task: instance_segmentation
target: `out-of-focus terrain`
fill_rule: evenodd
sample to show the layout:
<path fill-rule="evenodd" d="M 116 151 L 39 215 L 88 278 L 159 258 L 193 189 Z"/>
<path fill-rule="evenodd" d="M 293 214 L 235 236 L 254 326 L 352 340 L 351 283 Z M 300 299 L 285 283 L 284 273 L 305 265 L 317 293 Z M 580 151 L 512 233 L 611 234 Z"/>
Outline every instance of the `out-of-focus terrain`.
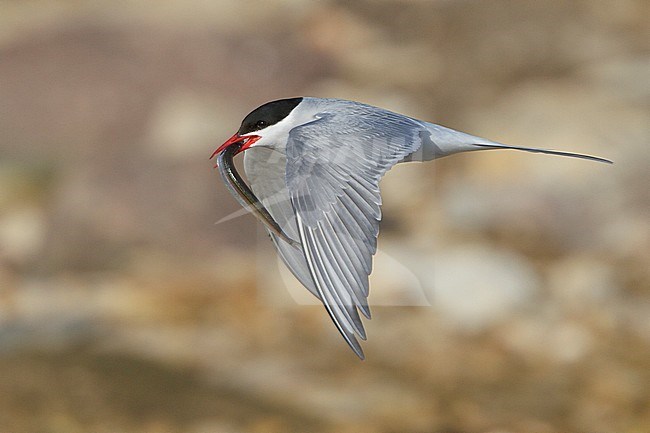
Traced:
<path fill-rule="evenodd" d="M 650 423 L 650 4 L 644 0 L 594 1 L 277 1 L 4 1 L 0 2 L 0 432 L 145 432 L 149 433 L 314 432 L 649 432 Z M 366 362 L 357 360 L 338 335 L 322 307 L 292 300 L 278 271 L 276 257 L 251 215 L 214 224 L 237 209 L 207 157 L 235 131 L 246 112 L 268 100 L 297 95 L 356 99 L 507 143 L 591 153 L 615 160 L 615 166 L 503 150 L 461 155 L 432 163 L 398 166 L 383 180 L 384 217 L 371 293 L 373 320 L 367 322 Z"/>

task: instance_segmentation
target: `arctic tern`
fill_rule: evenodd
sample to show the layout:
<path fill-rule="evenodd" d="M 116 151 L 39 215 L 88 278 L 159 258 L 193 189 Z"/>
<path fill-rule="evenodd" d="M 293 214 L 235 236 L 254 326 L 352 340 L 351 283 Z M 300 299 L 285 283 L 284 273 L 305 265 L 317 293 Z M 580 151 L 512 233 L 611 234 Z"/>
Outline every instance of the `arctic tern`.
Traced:
<path fill-rule="evenodd" d="M 373 256 L 376 251 L 381 213 L 380 178 L 396 163 L 414 161 L 427 161 L 462 152 L 495 149 L 508 149 L 578 158 L 607 163 L 612 161 L 598 157 L 561 151 L 507 145 L 354 101 L 305 97 L 298 97 L 269 102 L 255 109 L 244 118 L 238 131 L 214 152 L 220 173 L 233 196 L 264 224 L 281 259 L 299 281 L 322 302 L 338 330 L 358 357 L 365 358 L 357 337 L 366 340 L 366 334 L 358 312 L 371 319 L 367 301 Z M 244 151 L 244 169 L 250 184 L 250 188 L 239 175 L 233 163 L 233 157 Z"/>

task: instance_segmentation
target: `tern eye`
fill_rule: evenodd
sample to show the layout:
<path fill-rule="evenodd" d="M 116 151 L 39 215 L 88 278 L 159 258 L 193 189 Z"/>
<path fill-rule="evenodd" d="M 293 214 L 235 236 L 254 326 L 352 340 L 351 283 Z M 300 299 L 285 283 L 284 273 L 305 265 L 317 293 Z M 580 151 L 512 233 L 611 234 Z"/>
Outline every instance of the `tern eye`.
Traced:
<path fill-rule="evenodd" d="M 267 122 L 263 120 L 260 120 L 255 123 L 256 128 L 260 129 L 265 127 L 267 126 Z"/>

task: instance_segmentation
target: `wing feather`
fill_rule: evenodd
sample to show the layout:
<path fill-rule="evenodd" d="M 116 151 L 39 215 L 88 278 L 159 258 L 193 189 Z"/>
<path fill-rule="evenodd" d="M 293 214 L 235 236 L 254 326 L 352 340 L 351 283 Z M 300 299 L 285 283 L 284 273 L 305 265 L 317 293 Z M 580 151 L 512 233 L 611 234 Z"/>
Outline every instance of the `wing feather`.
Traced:
<path fill-rule="evenodd" d="M 363 245 L 362 237 L 364 236 L 356 222 L 353 221 L 346 224 L 339 213 L 335 213 L 330 221 L 335 232 L 340 234 L 339 238 L 343 246 L 348 253 L 349 257 L 355 257 L 356 259 L 355 268 L 358 272 L 359 266 L 363 269 L 365 274 L 370 274 L 372 267 L 372 254 L 368 255 Z"/>
<path fill-rule="evenodd" d="M 332 261 L 337 265 L 339 271 L 343 274 L 346 287 L 354 297 L 354 302 L 368 320 L 371 316 L 367 301 L 369 285 L 368 277 L 363 275 L 355 270 L 355 266 L 360 264 L 356 256 L 351 256 L 346 242 L 341 242 L 340 238 L 341 234 L 333 227 L 329 217 L 324 223 L 328 225 L 322 231 L 325 242 L 332 256 L 341 259 Z"/>
<path fill-rule="evenodd" d="M 350 323 L 344 318 L 343 306 L 337 303 L 329 290 L 325 291 L 321 289 L 325 284 L 322 274 L 313 271 L 315 270 L 314 262 L 313 247 L 306 245 L 313 245 L 314 241 L 309 234 L 305 233 L 306 227 L 302 222 L 299 214 L 297 218 L 300 237 L 304 241 L 303 248 L 306 261 L 312 273 L 312 276 L 321 296 L 321 300 L 337 328 L 348 344 L 361 359 L 364 359 L 362 348 L 355 337 Z"/>
<path fill-rule="evenodd" d="M 348 289 L 349 284 L 338 270 L 336 264 L 336 258 L 331 256 L 331 251 L 324 240 L 320 229 L 312 229 L 313 248 L 318 259 L 318 264 L 317 268 L 332 289 L 331 293 L 337 304 L 338 304 L 354 330 L 362 339 L 366 338 L 365 332 L 353 300 L 352 295 Z"/>
<path fill-rule="evenodd" d="M 316 290 L 331 318 L 346 341 L 360 358 L 364 356 L 356 337 L 365 339 L 366 335 L 358 311 L 370 319 L 367 300 L 369 284 L 368 278 L 372 268 L 372 257 L 376 251 L 381 213 L 381 198 L 379 192 L 379 180 L 386 171 L 420 146 L 419 135 L 422 125 L 413 120 L 389 112 L 371 113 L 366 116 L 352 116 L 337 112 L 319 112 L 315 121 L 296 127 L 290 132 L 287 147 L 286 183 L 294 210 L 302 249 Z M 364 108 L 357 103 L 355 109 Z"/>

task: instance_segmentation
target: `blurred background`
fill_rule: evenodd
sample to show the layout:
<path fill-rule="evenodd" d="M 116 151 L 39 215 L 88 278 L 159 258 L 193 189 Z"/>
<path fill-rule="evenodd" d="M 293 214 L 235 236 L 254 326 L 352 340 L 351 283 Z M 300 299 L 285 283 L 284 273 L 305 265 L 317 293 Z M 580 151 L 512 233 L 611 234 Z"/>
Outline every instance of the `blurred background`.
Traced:
<path fill-rule="evenodd" d="M 232 433 L 237 432 L 648 432 L 650 427 L 650 4 L 645 0 L 592 1 L 478 0 L 245 1 L 237 0 L 139 1 L 0 0 L 0 432 Z M 251 215 L 214 224 L 238 209 L 207 157 L 236 130 L 243 116 L 264 101 L 298 95 L 355 99 L 506 143 L 590 153 L 615 160 L 614 166 L 548 156 L 499 151 L 459 155 L 432 163 L 397 166 L 383 180 L 384 216 L 372 289 L 373 321 L 367 321 L 366 362 L 358 361 L 339 336 L 321 305 L 304 305 L 289 298 L 272 249 Z"/>

